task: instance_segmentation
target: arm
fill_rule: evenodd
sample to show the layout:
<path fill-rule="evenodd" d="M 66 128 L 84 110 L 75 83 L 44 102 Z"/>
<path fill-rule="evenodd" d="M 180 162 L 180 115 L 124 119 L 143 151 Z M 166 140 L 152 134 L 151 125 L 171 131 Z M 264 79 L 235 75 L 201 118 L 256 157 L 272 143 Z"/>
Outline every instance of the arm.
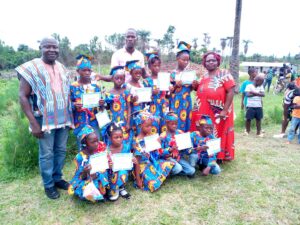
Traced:
<path fill-rule="evenodd" d="M 33 114 L 31 106 L 29 100 L 32 90 L 32 89 L 28 82 L 27 82 L 22 76 L 20 80 L 19 93 L 19 99 L 21 106 L 22 109 L 29 121 L 33 136 L 34 136 L 37 138 L 41 138 L 43 137 L 43 133 L 39 124 L 35 118 Z"/>
<path fill-rule="evenodd" d="M 140 156 L 136 156 L 137 160 L 137 162 L 138 163 L 134 164 L 134 170 L 136 181 L 138 187 L 142 189 L 142 180 L 140 176 L 140 166 L 139 164 L 141 156 L 140 158 Z"/>
<path fill-rule="evenodd" d="M 126 101 L 126 103 L 128 110 L 127 118 L 127 122 L 126 127 L 128 131 L 130 128 L 131 113 L 131 106 L 130 102 Z M 131 97 L 130 98 L 131 100 Z"/>
<path fill-rule="evenodd" d="M 224 106 L 223 110 L 221 111 L 219 117 L 222 119 L 224 119 L 226 116 L 228 112 L 228 110 L 232 103 L 234 95 L 234 87 L 231 88 L 226 91 L 226 94 Z"/>
<path fill-rule="evenodd" d="M 241 104 L 241 108 L 243 111 L 244 107 L 244 101 L 245 95 L 246 94 L 242 93 Z"/>
<path fill-rule="evenodd" d="M 106 75 L 96 74 L 95 76 L 96 80 L 101 80 L 107 82 L 112 82 L 112 76 L 110 75 Z"/>

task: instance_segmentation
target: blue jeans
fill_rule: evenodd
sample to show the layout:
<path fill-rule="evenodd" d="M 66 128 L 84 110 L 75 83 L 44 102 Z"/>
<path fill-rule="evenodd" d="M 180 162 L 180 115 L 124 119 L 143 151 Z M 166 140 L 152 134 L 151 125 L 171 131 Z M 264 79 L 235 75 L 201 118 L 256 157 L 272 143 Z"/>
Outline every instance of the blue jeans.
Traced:
<path fill-rule="evenodd" d="M 211 166 L 210 173 L 211 174 L 216 175 L 220 173 L 221 171 L 221 169 L 219 165 L 215 162 L 216 160 L 216 156 L 210 157 L 208 156 L 207 152 L 201 152 L 200 154 L 199 165 L 200 167 L 204 167 L 205 168 L 209 166 L 210 168 Z"/>
<path fill-rule="evenodd" d="M 295 130 L 297 126 L 300 126 L 300 118 L 292 117 L 290 128 L 289 130 L 287 139 L 291 142 L 294 139 L 295 135 L 295 131 L 297 130 Z M 298 138 L 298 142 L 300 145 L 300 133 L 299 131 Z M 300 128 L 298 128 L 299 129 L 300 131 Z"/>
<path fill-rule="evenodd" d="M 198 155 L 197 153 L 191 153 L 189 156 L 189 164 L 193 167 L 195 167 L 198 161 L 199 160 Z"/>
<path fill-rule="evenodd" d="M 193 175 L 195 172 L 195 168 L 190 165 L 185 159 L 180 159 L 178 162 L 174 159 L 170 159 L 170 161 L 175 162 L 175 166 L 173 168 L 171 172 L 172 172 L 172 175 L 178 175 L 176 174 L 183 175 Z"/>
<path fill-rule="evenodd" d="M 44 137 L 38 140 L 39 148 L 39 165 L 40 171 L 45 188 L 49 188 L 54 186 L 54 183 L 60 181 L 62 178 L 62 171 L 66 154 L 66 148 L 68 137 L 69 131 L 69 127 L 65 127 L 67 128 L 54 129 L 49 133 L 44 133 Z M 42 121 L 42 117 L 36 117 L 37 120 L 41 125 Z"/>
<path fill-rule="evenodd" d="M 79 153 L 82 149 L 80 139 L 77 135 L 76 137 L 76 142 L 78 147 L 78 151 Z M 97 135 L 99 142 L 100 140 L 100 132 L 99 127 L 91 127 L 94 129 L 95 133 Z"/>

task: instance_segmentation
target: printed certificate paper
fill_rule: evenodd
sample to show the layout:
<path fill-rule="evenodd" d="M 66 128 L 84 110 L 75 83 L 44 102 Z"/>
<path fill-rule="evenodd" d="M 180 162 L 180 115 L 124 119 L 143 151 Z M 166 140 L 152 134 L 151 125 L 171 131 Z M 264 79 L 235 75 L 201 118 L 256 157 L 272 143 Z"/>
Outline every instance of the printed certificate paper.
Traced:
<path fill-rule="evenodd" d="M 155 134 L 150 136 L 144 137 L 144 139 L 146 148 L 145 150 L 146 152 L 150 152 L 154 150 L 160 149 L 161 147 L 161 145 L 159 141 L 158 142 L 159 138 L 159 135 L 157 134 Z"/>
<path fill-rule="evenodd" d="M 136 94 L 138 97 L 138 103 L 149 102 L 153 101 L 152 100 L 152 88 L 139 88 L 137 89 L 136 90 Z"/>
<path fill-rule="evenodd" d="M 181 80 L 183 84 L 192 84 L 193 81 L 196 80 L 196 71 L 183 71 L 185 72 L 181 72 L 180 80 Z"/>
<path fill-rule="evenodd" d="M 159 71 L 157 80 L 158 84 L 158 88 L 161 90 L 159 91 L 169 91 L 170 83 L 170 73 L 164 72 L 160 72 Z"/>
<path fill-rule="evenodd" d="M 131 153 L 116 153 L 118 154 L 113 154 L 112 157 L 113 164 L 113 168 L 112 168 L 114 172 L 122 170 L 131 170 L 133 166 L 132 157 L 133 159 L 133 154 Z"/>
<path fill-rule="evenodd" d="M 221 139 L 219 138 L 215 138 L 217 139 L 212 139 L 207 141 L 206 143 L 206 147 L 207 145 L 208 147 L 207 151 L 208 155 L 212 155 L 217 153 L 221 151 Z"/>
<path fill-rule="evenodd" d="M 191 137 L 190 136 L 190 132 L 186 132 L 188 133 L 179 134 L 175 135 L 176 145 L 177 143 L 178 150 L 182 150 L 194 147 L 192 145 Z"/>
<path fill-rule="evenodd" d="M 89 162 L 91 166 L 91 170 L 90 173 L 93 174 L 97 172 L 105 171 L 105 170 L 109 168 L 107 154 L 106 152 L 101 152 L 103 153 L 97 153 L 90 156 Z"/>
<path fill-rule="evenodd" d="M 108 113 L 106 110 L 104 110 L 101 113 L 101 111 L 99 112 L 95 115 L 98 122 L 99 127 L 101 128 L 105 126 L 106 125 L 112 121 L 110 119 Z"/>
<path fill-rule="evenodd" d="M 95 93 L 88 93 L 88 94 L 86 93 L 82 94 L 82 100 L 83 108 L 90 108 L 97 107 L 99 106 L 100 94 L 99 92 Z"/>

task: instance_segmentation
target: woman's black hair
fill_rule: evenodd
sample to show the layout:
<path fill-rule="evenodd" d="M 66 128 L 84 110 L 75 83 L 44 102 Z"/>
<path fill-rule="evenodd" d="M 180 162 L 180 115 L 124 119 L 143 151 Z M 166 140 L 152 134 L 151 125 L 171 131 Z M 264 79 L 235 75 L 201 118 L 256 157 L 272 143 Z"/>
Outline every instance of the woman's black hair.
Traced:
<path fill-rule="evenodd" d="M 161 58 L 160 60 L 159 56 L 156 56 L 148 60 L 148 67 L 152 66 L 156 61 L 160 62 L 161 64 Z"/>
<path fill-rule="evenodd" d="M 180 57 L 182 54 L 186 54 L 189 55 L 189 59 L 190 57 L 190 51 L 186 50 L 182 50 L 184 51 L 181 51 L 176 54 L 176 58 Z"/>
<path fill-rule="evenodd" d="M 108 127 L 107 129 L 107 133 L 110 138 L 112 134 L 112 133 L 117 131 L 121 131 L 123 132 L 122 128 L 118 123 L 112 122 L 111 122 Z"/>
<path fill-rule="evenodd" d="M 289 84 L 288 82 L 287 88 L 291 90 L 294 90 L 296 87 L 295 83 L 291 82 Z"/>

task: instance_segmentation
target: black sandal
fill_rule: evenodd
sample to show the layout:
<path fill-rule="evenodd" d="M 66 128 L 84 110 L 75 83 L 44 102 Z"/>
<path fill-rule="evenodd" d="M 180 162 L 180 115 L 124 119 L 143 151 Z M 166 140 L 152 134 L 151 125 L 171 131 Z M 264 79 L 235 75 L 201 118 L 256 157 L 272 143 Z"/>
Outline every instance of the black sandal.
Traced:
<path fill-rule="evenodd" d="M 120 186 L 119 192 L 121 196 L 122 197 L 128 200 L 130 199 L 131 195 L 127 192 L 125 188 L 123 187 L 121 188 Z"/>

